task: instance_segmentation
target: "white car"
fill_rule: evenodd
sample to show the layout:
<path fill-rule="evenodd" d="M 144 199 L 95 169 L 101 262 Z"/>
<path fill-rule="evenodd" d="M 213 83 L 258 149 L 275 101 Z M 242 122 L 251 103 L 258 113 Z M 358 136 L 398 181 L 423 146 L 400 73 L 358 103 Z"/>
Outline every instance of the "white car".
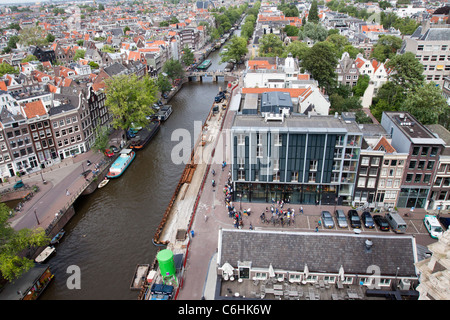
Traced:
<path fill-rule="evenodd" d="M 437 239 L 443 233 L 443 229 L 438 220 L 436 216 L 432 215 L 425 215 L 425 217 L 423 221 L 426 228 L 432 238 Z"/>

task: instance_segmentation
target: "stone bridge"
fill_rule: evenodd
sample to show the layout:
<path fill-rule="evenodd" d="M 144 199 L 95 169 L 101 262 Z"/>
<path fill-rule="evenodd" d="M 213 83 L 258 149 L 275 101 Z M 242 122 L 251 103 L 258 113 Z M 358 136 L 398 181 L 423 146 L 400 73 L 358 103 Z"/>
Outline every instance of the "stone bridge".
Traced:
<path fill-rule="evenodd" d="M 230 82 L 236 80 L 238 77 L 238 73 L 236 72 L 220 70 L 214 70 L 210 71 L 194 71 L 186 72 L 185 76 L 190 80 L 194 79 L 199 82 L 201 82 L 204 76 L 205 77 L 212 77 L 213 82 L 217 82 L 217 81 L 219 77 L 223 77 L 225 81 Z"/>

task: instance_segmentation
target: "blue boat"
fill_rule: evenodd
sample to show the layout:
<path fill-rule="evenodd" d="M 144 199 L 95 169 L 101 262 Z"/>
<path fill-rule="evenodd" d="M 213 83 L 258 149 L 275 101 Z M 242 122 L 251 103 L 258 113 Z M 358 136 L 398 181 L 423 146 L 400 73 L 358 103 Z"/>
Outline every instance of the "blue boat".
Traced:
<path fill-rule="evenodd" d="M 122 174 L 133 160 L 134 160 L 135 156 L 135 152 L 133 150 L 129 149 L 124 149 L 120 151 L 120 155 L 119 156 L 111 166 L 107 175 L 105 176 L 108 178 L 117 178 L 122 175 Z"/>

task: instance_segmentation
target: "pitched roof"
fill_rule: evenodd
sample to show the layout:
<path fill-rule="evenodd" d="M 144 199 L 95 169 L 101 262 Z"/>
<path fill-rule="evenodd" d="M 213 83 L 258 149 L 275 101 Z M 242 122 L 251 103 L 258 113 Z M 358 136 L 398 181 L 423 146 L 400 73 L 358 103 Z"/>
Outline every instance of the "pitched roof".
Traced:
<path fill-rule="evenodd" d="M 393 147 L 392 146 L 385 137 L 381 137 L 377 144 L 374 148 L 374 150 L 379 150 L 383 148 L 387 153 L 391 153 L 396 152 L 395 148 Z"/>
<path fill-rule="evenodd" d="M 306 263 L 310 272 L 327 272 L 338 273 L 342 265 L 346 274 L 368 274 L 368 267 L 374 265 L 379 267 L 383 275 L 411 276 L 417 277 L 414 263 L 417 262 L 415 243 L 414 237 L 407 235 L 398 236 L 378 235 L 363 235 L 330 233 L 242 230 L 230 230 L 224 229 L 220 231 L 221 235 L 219 244 L 220 266 L 227 262 L 236 267 L 239 261 L 251 261 L 253 267 L 268 268 L 271 263 L 274 269 L 280 269 L 290 271 L 303 271 Z M 373 245 L 370 250 L 366 249 L 365 241 L 371 239 Z"/>
<path fill-rule="evenodd" d="M 23 109 L 25 116 L 29 119 L 33 118 L 37 116 L 43 116 L 47 114 L 47 112 L 41 100 L 37 100 L 37 101 L 26 103 Z"/>

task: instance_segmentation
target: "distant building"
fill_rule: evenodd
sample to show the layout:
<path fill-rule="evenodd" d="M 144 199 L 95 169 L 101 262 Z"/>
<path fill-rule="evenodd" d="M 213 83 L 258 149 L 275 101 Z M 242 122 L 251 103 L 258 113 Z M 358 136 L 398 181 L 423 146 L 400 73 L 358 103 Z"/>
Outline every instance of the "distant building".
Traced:
<path fill-rule="evenodd" d="M 423 73 L 427 82 L 432 81 L 442 87 L 444 83 L 444 78 L 450 75 L 450 25 L 430 25 L 430 21 L 426 21 L 423 25 L 419 26 L 411 36 L 404 39 L 404 44 L 399 53 L 412 52 L 424 67 L 424 71 Z"/>

